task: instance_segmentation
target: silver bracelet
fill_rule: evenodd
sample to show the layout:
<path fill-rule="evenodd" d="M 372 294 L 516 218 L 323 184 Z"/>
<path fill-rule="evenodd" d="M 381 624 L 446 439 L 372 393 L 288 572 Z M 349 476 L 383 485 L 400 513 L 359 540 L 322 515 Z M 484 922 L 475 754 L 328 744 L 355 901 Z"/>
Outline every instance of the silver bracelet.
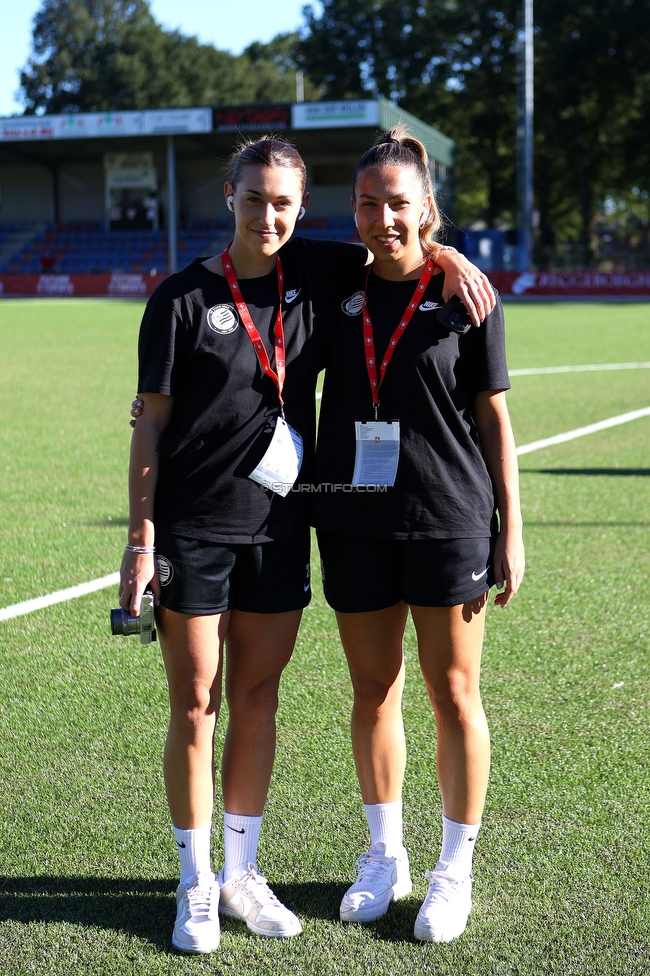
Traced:
<path fill-rule="evenodd" d="M 125 547 L 125 551 L 131 552 L 139 554 L 144 554 L 153 553 L 157 550 L 153 546 L 149 547 L 145 546 L 136 546 L 128 544 Z"/>

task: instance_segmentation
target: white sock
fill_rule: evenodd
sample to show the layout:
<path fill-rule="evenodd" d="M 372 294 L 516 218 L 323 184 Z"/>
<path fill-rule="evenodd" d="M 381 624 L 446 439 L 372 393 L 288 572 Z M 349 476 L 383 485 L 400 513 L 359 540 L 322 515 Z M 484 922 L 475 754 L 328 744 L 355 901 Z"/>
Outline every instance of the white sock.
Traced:
<path fill-rule="evenodd" d="M 211 822 L 203 827 L 184 830 L 174 826 L 173 828 L 179 853 L 181 865 L 180 883 L 186 884 L 194 876 L 200 872 L 208 873 L 212 870 L 211 866 L 210 851 Z"/>
<path fill-rule="evenodd" d="M 382 841 L 386 846 L 386 855 L 392 857 L 400 854 L 403 846 L 403 803 L 400 799 L 389 803 L 377 804 L 364 804 L 364 810 L 370 831 L 371 847 Z"/>
<path fill-rule="evenodd" d="M 440 860 L 447 863 L 454 873 L 460 877 L 467 877 L 471 874 L 472 859 L 477 836 L 481 824 L 465 824 L 450 820 L 443 815 L 443 840 Z"/>
<path fill-rule="evenodd" d="M 262 821 L 262 816 L 254 817 L 231 814 L 224 811 L 224 848 L 225 854 L 224 875 L 226 881 L 238 867 L 246 867 L 251 862 L 256 863 L 258 845 Z"/>

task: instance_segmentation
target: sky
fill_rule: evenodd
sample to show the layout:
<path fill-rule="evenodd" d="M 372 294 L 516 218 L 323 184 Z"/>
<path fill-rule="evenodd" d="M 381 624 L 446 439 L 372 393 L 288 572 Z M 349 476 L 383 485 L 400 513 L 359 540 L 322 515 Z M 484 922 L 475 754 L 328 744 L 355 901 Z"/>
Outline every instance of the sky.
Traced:
<path fill-rule="evenodd" d="M 149 0 L 154 18 L 166 28 L 179 30 L 184 34 L 197 36 L 202 43 L 210 43 L 221 49 L 237 54 L 255 40 L 266 42 L 277 34 L 293 30 L 303 23 L 302 8 L 308 0 L 199 0 Z M 0 0 L 0 116 L 22 114 L 23 106 L 16 96 L 19 86 L 19 73 L 26 63 L 31 51 L 32 19 L 42 5 L 42 0 Z M 320 2 L 311 0 L 312 5 L 320 12 Z"/>

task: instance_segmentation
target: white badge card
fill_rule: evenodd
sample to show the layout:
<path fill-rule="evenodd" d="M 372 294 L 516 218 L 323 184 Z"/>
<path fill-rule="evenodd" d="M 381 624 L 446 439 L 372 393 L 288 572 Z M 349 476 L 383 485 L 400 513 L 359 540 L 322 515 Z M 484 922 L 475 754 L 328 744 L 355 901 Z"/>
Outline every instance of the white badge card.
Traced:
<path fill-rule="evenodd" d="M 290 427 L 283 418 L 278 417 L 273 437 L 263 457 L 248 478 L 284 497 L 289 493 L 298 476 L 303 456 L 303 443 L 301 435 Z"/>
<path fill-rule="evenodd" d="M 399 421 L 386 422 L 372 421 L 364 422 L 358 420 L 355 424 L 356 440 L 356 452 L 352 486 L 393 486 L 396 478 L 399 456 L 400 430 Z"/>

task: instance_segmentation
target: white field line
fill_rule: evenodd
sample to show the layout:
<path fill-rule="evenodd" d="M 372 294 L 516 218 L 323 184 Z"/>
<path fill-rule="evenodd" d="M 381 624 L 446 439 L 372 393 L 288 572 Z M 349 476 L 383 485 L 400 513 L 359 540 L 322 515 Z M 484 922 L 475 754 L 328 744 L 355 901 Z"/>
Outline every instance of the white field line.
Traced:
<path fill-rule="evenodd" d="M 120 577 L 119 571 L 106 576 L 40 597 L 25 601 L 12 606 L 0 609 L 0 621 L 9 619 L 90 593 L 119 583 Z"/>
<path fill-rule="evenodd" d="M 119 584 L 120 574 L 116 572 L 95 580 L 52 593 L 48 595 L 23 602 L 0 610 L 0 621 L 9 619 L 102 589 Z M 645 416 L 650 416 L 650 407 L 640 409 L 606 419 L 602 421 L 521 446 L 517 450 L 517 455 L 522 455 L 547 447 L 562 443 L 602 430 L 626 423 Z"/>
<path fill-rule="evenodd" d="M 629 422 L 645 416 L 650 416 L 650 406 L 641 409 L 629 412 L 560 434 L 523 445 L 517 448 L 516 455 L 522 455 L 551 446 L 563 443 L 593 433 Z"/>
<path fill-rule="evenodd" d="M 650 368 L 650 362 L 637 362 L 635 363 L 624 363 L 602 364 L 548 367 L 540 368 L 534 368 L 514 369 L 508 371 L 510 376 L 539 375 L 546 374 L 591 371 L 642 369 Z"/>
<path fill-rule="evenodd" d="M 624 370 L 635 369 L 650 369 L 650 362 L 638 362 L 634 363 L 595 364 L 533 368 L 513 369 L 508 371 L 510 376 L 538 375 L 558 373 L 566 373 L 590 371 Z M 316 392 L 316 399 L 322 399 L 322 391 Z"/>

